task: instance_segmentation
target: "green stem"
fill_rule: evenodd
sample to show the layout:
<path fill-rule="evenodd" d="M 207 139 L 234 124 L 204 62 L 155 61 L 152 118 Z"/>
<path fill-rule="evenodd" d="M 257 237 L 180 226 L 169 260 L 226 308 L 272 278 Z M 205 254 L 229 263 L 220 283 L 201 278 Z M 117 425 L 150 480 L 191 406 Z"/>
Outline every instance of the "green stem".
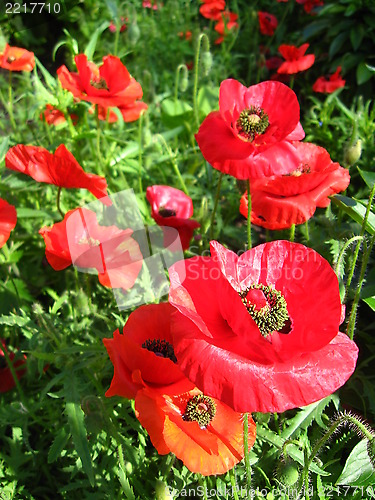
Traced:
<path fill-rule="evenodd" d="M 202 39 L 206 38 L 206 42 L 209 47 L 209 40 L 206 34 L 201 33 L 198 38 L 194 64 L 194 77 L 193 100 L 193 110 L 196 126 L 198 129 L 200 124 L 199 119 L 199 113 L 197 101 L 198 88 L 199 66 L 200 55 L 201 45 Z"/>
<path fill-rule="evenodd" d="M 60 204 L 61 198 L 61 194 L 62 188 L 61 185 L 58 189 L 57 196 L 57 209 L 59 212 L 62 218 L 64 218 L 64 213 L 61 208 Z"/>
<path fill-rule="evenodd" d="M 232 487 L 232 491 L 234 500 L 239 500 L 239 498 L 237 492 L 237 487 L 235 479 L 234 467 L 229 472 L 231 485 Z"/>
<path fill-rule="evenodd" d="M 220 172 L 219 180 L 217 186 L 213 210 L 211 217 L 210 226 L 210 239 L 214 239 L 214 226 L 216 211 L 217 211 L 218 201 L 220 196 L 221 184 L 222 184 L 223 172 Z"/>
<path fill-rule="evenodd" d="M 251 229 L 251 198 L 250 185 L 250 181 L 248 178 L 247 183 L 247 191 L 248 207 L 247 226 L 247 236 L 248 246 L 248 250 L 252 248 Z"/>
<path fill-rule="evenodd" d="M 138 143 L 139 147 L 138 156 L 138 181 L 140 194 L 144 197 L 144 193 L 142 181 L 143 161 L 143 150 L 142 135 L 143 119 L 143 115 L 141 114 L 139 118 L 138 125 Z"/>
<path fill-rule="evenodd" d="M 338 277 L 340 273 L 340 270 L 344 256 L 347 249 L 350 245 L 356 241 L 361 241 L 363 240 L 363 236 L 355 236 L 348 240 L 344 245 L 340 253 L 335 266 L 335 272 Z"/>
<path fill-rule="evenodd" d="M 95 104 L 95 116 L 97 128 L 96 143 L 97 157 L 101 165 L 104 166 L 104 161 L 101 153 L 101 149 L 100 145 L 101 141 L 101 130 L 99 116 L 99 106 Z"/>
<path fill-rule="evenodd" d="M 290 81 L 289 85 L 291 90 L 292 88 L 293 90 L 294 85 L 294 81 L 295 79 L 294 75 L 292 75 Z"/>
<path fill-rule="evenodd" d="M 290 228 L 290 241 L 293 242 L 294 242 L 295 236 L 295 224 L 291 224 L 293 225 Z"/>
<path fill-rule="evenodd" d="M 243 442 L 244 440 L 244 456 L 245 460 L 246 476 L 246 480 L 248 491 L 250 491 L 251 487 L 251 467 L 250 463 L 248 438 L 249 428 L 248 413 L 244 413 L 244 424 L 243 428 L 244 436 Z"/>
<path fill-rule="evenodd" d="M 168 145 L 164 138 L 161 134 L 158 134 L 158 138 L 160 138 L 165 148 L 168 153 L 172 163 L 173 168 L 178 178 L 182 188 L 185 193 L 185 194 L 189 195 L 189 193 L 185 183 L 179 169 L 176 159 L 176 155 L 174 155 L 171 149 Z"/>
<path fill-rule="evenodd" d="M 13 109 L 13 105 L 12 84 L 12 71 L 9 71 L 8 92 L 8 111 L 11 124 L 13 130 L 17 135 L 17 127 L 14 118 Z"/>
<path fill-rule="evenodd" d="M 305 222 L 306 240 L 308 244 L 309 240 L 310 242 L 309 230 L 308 221 Z"/>

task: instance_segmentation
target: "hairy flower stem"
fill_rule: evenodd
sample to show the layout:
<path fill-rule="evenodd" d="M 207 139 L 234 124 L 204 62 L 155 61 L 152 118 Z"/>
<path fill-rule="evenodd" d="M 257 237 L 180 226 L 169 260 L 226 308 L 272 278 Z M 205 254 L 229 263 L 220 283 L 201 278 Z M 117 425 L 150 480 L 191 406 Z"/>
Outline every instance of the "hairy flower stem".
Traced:
<path fill-rule="evenodd" d="M 221 186 L 222 180 L 224 174 L 221 172 L 220 174 L 216 192 L 213 210 L 211 217 L 210 226 L 210 239 L 214 239 L 214 226 L 215 218 L 218 202 L 220 195 Z"/>
<path fill-rule="evenodd" d="M 200 54 L 202 41 L 203 39 L 208 49 L 209 47 L 209 40 L 206 34 L 201 33 L 198 38 L 195 56 L 194 67 L 194 77 L 193 100 L 193 109 L 195 120 L 196 126 L 198 129 L 200 124 L 199 119 L 199 113 L 197 101 L 198 88 L 199 66 Z"/>
<path fill-rule="evenodd" d="M 182 189 L 185 193 L 185 194 L 189 195 L 189 193 L 180 171 L 176 159 L 176 155 L 174 154 L 162 135 L 158 133 L 158 139 L 159 137 L 161 141 L 169 156 L 174 170 L 176 175 L 178 178 L 181 185 Z"/>
<path fill-rule="evenodd" d="M 365 238 L 362 236 L 354 236 L 345 243 L 338 257 L 335 267 L 335 272 L 337 276 L 339 276 L 342 263 L 346 251 L 349 246 L 356 241 L 361 241 Z"/>
<path fill-rule="evenodd" d="M 303 472 L 305 480 L 308 479 L 308 472 L 313 460 L 318 453 L 321 448 L 331 437 L 337 430 L 341 426 L 348 425 L 356 430 L 365 438 L 369 440 L 373 439 L 374 436 L 369 430 L 362 422 L 352 415 L 345 413 L 340 413 L 336 419 L 331 425 L 327 432 L 319 439 L 312 450 L 310 455 L 305 462 L 304 468 Z"/>
<path fill-rule="evenodd" d="M 248 417 L 248 413 L 245 413 L 244 416 L 244 456 L 245 460 L 246 476 L 247 487 L 250 492 L 251 486 L 251 469 L 249 453 L 248 438 L 249 426 Z"/>
<path fill-rule="evenodd" d="M 365 274 L 373 246 L 375 242 L 375 234 L 371 239 L 368 249 L 365 240 L 364 242 L 365 250 L 363 254 L 363 258 L 360 273 L 359 282 L 356 289 L 356 293 L 353 301 L 348 323 L 347 328 L 347 334 L 351 340 L 353 340 L 355 324 L 358 305 L 360 299 L 360 295 L 365 278 Z"/>
<path fill-rule="evenodd" d="M 250 181 L 248 178 L 247 183 L 247 189 L 248 207 L 247 226 L 247 235 L 248 245 L 248 249 L 249 251 L 252 247 L 251 230 L 251 198 L 250 185 Z"/>
<path fill-rule="evenodd" d="M 345 300 L 347 297 L 349 289 L 354 273 L 356 264 L 363 239 L 361 239 L 357 244 L 354 252 L 352 265 L 349 273 L 345 289 Z M 375 193 L 375 184 L 374 184 L 370 193 L 369 200 L 367 206 L 365 216 L 362 225 L 359 237 L 363 237 L 365 232 L 368 219 L 371 209 L 371 207 Z"/>
<path fill-rule="evenodd" d="M 61 203 L 61 194 L 62 188 L 61 185 L 58 189 L 57 196 L 57 209 L 60 214 L 63 219 L 64 217 L 64 213 L 61 208 L 60 201 Z"/>
<path fill-rule="evenodd" d="M 239 498 L 237 492 L 237 487 L 235 475 L 234 468 L 232 468 L 229 472 L 230 480 L 232 488 L 233 496 L 234 500 L 239 500 Z"/>

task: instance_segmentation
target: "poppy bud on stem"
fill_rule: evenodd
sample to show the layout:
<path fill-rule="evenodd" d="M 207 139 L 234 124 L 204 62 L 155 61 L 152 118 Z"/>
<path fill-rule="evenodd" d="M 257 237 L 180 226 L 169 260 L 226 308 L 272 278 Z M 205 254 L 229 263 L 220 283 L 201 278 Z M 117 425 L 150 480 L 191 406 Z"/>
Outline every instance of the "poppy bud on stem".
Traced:
<path fill-rule="evenodd" d="M 182 93 L 186 91 L 188 86 L 188 70 L 185 64 L 181 64 L 177 67 L 176 71 L 175 84 L 175 90 L 174 97 L 176 103 L 178 99 L 178 91 L 179 89 Z M 182 73 L 181 82 L 180 79 L 180 73 Z"/>
<path fill-rule="evenodd" d="M 206 34 L 202 33 L 198 37 L 195 57 L 194 66 L 194 79 L 193 102 L 193 106 L 195 119 L 197 128 L 199 125 L 199 117 L 197 101 L 198 86 L 199 64 L 201 47 L 202 45 L 202 52 L 205 53 L 209 52 L 210 45 L 209 40 Z"/>

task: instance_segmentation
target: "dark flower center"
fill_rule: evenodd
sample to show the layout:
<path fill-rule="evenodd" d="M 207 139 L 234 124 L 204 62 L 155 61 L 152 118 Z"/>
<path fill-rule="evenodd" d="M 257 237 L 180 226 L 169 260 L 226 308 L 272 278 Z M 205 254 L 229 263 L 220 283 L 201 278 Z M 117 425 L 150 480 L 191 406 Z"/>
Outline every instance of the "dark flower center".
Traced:
<path fill-rule="evenodd" d="M 0 356 L 0 369 L 6 368 L 7 366 L 7 364 L 4 356 Z"/>
<path fill-rule="evenodd" d="M 173 346 L 167 341 L 163 339 L 148 339 L 142 344 L 142 348 L 144 348 L 160 357 L 168 358 L 175 363 L 178 361 L 174 353 Z"/>
<path fill-rule="evenodd" d="M 172 217 L 172 216 L 176 216 L 176 211 L 172 209 L 169 209 L 165 207 L 160 207 L 158 211 L 159 215 L 160 215 L 165 218 Z"/>
<path fill-rule="evenodd" d="M 189 400 L 186 406 L 185 412 L 183 416 L 184 420 L 189 421 L 196 421 L 201 428 L 206 428 L 210 423 L 213 419 L 216 413 L 216 406 L 212 398 L 201 394 L 193 397 Z"/>
<path fill-rule="evenodd" d="M 236 123 L 239 135 L 246 139 L 248 141 L 252 142 L 257 135 L 263 134 L 266 130 L 269 124 L 268 116 L 263 109 L 257 106 L 252 106 L 248 109 L 244 109 L 240 114 L 238 119 Z"/>
<path fill-rule="evenodd" d="M 239 293 L 242 301 L 248 312 L 257 325 L 263 337 L 266 337 L 270 334 L 276 331 L 285 334 L 289 333 L 291 329 L 291 323 L 287 309 L 287 303 L 281 292 L 262 284 L 253 284 L 245 290 Z"/>
<path fill-rule="evenodd" d="M 311 171 L 311 169 L 307 163 L 303 164 L 302 164 L 295 169 L 295 170 L 288 174 L 284 174 L 287 176 L 291 176 L 298 177 L 302 175 L 303 174 L 309 174 Z"/>
<path fill-rule="evenodd" d="M 10 64 L 15 61 L 16 61 L 16 57 L 14 56 L 8 56 L 7 59 L 7 63 Z"/>
<path fill-rule="evenodd" d="M 108 87 L 106 82 L 104 78 L 99 78 L 95 80 L 90 80 L 90 85 L 96 88 L 97 89 L 101 90 L 103 89 L 108 90 Z"/>

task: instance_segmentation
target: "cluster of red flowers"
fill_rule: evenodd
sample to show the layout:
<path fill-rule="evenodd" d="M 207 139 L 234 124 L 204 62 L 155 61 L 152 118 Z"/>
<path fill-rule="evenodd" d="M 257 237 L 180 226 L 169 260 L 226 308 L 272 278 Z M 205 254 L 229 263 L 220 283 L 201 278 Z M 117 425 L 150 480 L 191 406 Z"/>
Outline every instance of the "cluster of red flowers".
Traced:
<path fill-rule="evenodd" d="M 284 229 L 304 222 L 310 218 L 318 207 L 326 207 L 329 203 L 328 196 L 346 189 L 350 181 L 349 172 L 331 160 L 327 151 L 315 145 L 300 142 L 304 137 L 304 132 L 299 121 L 299 105 L 295 93 L 288 87 L 280 82 L 268 81 L 247 88 L 234 80 L 225 80 L 220 86 L 219 110 L 209 114 L 202 124 L 196 137 L 199 146 L 204 157 L 214 168 L 240 179 L 251 179 L 252 206 L 251 219 L 253 223 L 271 229 Z M 241 212 L 247 217 L 247 194 L 241 201 Z"/>
<path fill-rule="evenodd" d="M 226 33 L 234 29 L 238 28 L 238 14 L 233 13 L 226 9 L 226 4 L 225 0 L 200 0 L 204 3 L 202 4 L 199 10 L 202 16 L 208 19 L 216 21 L 214 29 L 221 36 L 215 40 L 215 44 L 221 44 L 223 41 Z"/>

